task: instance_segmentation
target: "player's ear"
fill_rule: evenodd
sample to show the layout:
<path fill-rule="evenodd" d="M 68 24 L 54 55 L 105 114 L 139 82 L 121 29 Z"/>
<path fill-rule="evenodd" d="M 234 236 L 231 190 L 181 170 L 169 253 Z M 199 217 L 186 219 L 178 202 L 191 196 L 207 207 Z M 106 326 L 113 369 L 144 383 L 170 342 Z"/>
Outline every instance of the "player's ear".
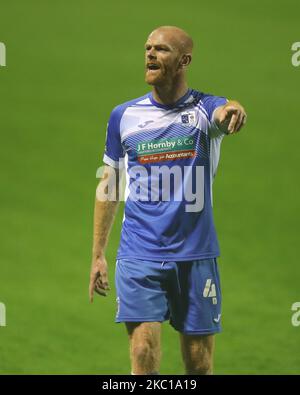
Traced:
<path fill-rule="evenodd" d="M 190 54 L 186 54 L 182 55 L 182 58 L 180 63 L 183 68 L 188 66 L 191 63 L 192 59 L 192 55 Z"/>

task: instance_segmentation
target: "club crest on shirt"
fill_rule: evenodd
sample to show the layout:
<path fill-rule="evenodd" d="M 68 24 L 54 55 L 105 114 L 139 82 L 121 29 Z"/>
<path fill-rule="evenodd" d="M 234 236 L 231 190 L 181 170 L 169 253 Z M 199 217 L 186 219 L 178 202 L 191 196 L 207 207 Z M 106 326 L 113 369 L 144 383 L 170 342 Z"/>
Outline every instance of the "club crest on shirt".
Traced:
<path fill-rule="evenodd" d="M 181 116 L 181 121 L 183 124 L 187 124 L 192 125 L 195 123 L 196 116 L 194 111 L 189 111 L 191 112 L 182 113 Z"/>

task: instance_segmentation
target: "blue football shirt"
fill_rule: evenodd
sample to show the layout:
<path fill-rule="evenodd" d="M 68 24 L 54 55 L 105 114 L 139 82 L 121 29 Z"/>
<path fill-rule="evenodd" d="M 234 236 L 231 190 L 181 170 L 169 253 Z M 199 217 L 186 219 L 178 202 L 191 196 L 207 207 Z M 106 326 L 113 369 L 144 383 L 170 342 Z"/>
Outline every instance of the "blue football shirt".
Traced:
<path fill-rule="evenodd" d="M 189 89 L 185 95 L 172 106 L 163 105 L 156 102 L 151 93 L 115 107 L 111 114 L 107 129 L 106 144 L 103 162 L 115 168 L 125 168 L 127 183 L 123 224 L 117 258 L 131 258 L 164 261 L 184 261 L 219 257 L 219 247 L 213 219 L 212 204 L 212 183 L 218 166 L 221 142 L 224 135 L 213 122 L 213 113 L 216 108 L 226 103 L 226 98 L 212 95 Z"/>

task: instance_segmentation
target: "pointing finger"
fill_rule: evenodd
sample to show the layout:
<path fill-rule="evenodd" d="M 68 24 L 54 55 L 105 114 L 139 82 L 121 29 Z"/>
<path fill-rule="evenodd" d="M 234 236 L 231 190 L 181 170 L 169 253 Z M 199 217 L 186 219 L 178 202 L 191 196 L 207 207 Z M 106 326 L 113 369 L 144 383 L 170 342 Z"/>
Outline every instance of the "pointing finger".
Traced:
<path fill-rule="evenodd" d="M 235 127 L 234 132 L 238 132 L 240 129 L 242 125 L 243 119 L 243 115 L 244 114 L 240 113 L 237 120 Z"/>
<path fill-rule="evenodd" d="M 229 133 L 232 133 L 234 131 L 235 127 L 236 124 L 238 119 L 238 115 L 237 114 L 233 114 L 230 121 L 228 128 Z"/>
<path fill-rule="evenodd" d="M 242 115 L 241 118 L 240 122 L 236 130 L 238 132 L 239 132 L 241 128 L 242 128 L 246 121 L 245 120 L 245 115 Z"/>

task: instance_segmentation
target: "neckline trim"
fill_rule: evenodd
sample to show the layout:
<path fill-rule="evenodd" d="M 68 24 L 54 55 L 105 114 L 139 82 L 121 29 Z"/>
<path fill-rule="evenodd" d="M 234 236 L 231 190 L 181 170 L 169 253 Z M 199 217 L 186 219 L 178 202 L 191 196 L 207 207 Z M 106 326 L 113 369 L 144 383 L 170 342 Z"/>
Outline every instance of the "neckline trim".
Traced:
<path fill-rule="evenodd" d="M 153 97 L 153 95 L 151 91 L 149 94 L 149 98 L 152 104 L 157 107 L 165 109 L 170 109 L 178 107 L 181 104 L 191 95 L 192 91 L 192 89 L 190 88 L 188 88 L 187 92 L 180 98 L 174 103 L 170 105 L 165 105 L 157 102 Z"/>

